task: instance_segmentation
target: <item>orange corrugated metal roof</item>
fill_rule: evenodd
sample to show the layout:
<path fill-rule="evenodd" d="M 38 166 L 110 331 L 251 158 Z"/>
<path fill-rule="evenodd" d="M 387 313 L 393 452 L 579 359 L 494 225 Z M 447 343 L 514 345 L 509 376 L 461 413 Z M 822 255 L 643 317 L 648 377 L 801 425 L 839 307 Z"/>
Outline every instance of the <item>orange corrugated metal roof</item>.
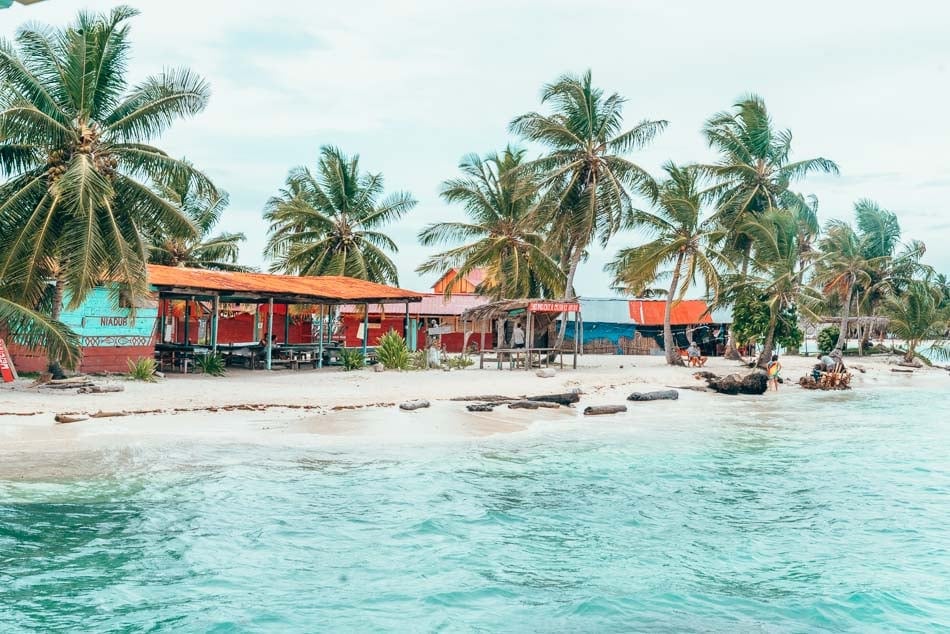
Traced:
<path fill-rule="evenodd" d="M 671 325 L 687 325 L 712 323 L 711 315 L 707 314 L 708 306 L 703 300 L 683 300 L 678 303 L 674 302 L 671 312 Z M 630 300 L 629 305 L 629 313 L 631 318 L 636 324 L 645 326 L 664 325 L 665 300 Z"/>
<path fill-rule="evenodd" d="M 346 302 L 382 301 L 415 302 L 421 301 L 422 295 L 415 292 L 348 277 L 334 276 L 301 276 L 213 271 L 189 268 L 148 265 L 149 282 L 152 286 L 200 291 L 226 292 L 233 295 L 244 293 L 295 296 L 315 301 Z"/>

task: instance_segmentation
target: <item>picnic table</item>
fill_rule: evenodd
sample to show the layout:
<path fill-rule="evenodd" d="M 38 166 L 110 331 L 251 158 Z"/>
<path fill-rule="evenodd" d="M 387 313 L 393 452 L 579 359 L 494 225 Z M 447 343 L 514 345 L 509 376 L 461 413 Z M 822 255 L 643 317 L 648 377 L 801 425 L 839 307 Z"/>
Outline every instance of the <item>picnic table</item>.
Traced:
<path fill-rule="evenodd" d="M 484 368 L 486 361 L 495 361 L 499 370 L 503 368 L 503 363 L 508 363 L 510 368 L 522 367 L 526 370 L 536 367 L 550 367 L 552 353 L 557 355 L 561 370 L 565 366 L 562 352 L 555 348 L 497 348 L 489 350 L 481 350 L 479 354 L 480 358 L 480 369 Z M 533 363 L 536 357 L 538 366 Z"/>

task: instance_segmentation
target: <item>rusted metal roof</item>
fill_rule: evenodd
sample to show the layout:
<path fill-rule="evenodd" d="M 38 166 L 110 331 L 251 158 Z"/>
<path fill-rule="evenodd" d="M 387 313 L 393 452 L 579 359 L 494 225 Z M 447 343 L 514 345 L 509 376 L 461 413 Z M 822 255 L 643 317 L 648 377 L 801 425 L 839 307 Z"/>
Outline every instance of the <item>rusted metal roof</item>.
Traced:
<path fill-rule="evenodd" d="M 459 316 L 466 310 L 486 304 L 490 301 L 486 297 L 470 294 L 457 294 L 447 298 L 442 293 L 430 293 L 422 295 L 421 302 L 413 304 L 410 308 L 410 316 Z M 378 304 L 370 304 L 367 309 L 370 314 L 398 312 L 399 308 L 382 309 Z M 349 304 L 341 306 L 340 311 L 345 314 L 354 313 L 363 313 L 362 305 Z"/>
<path fill-rule="evenodd" d="M 213 271 L 189 268 L 148 265 L 149 284 L 162 291 L 198 295 L 207 294 L 233 297 L 283 300 L 293 303 L 336 303 L 351 302 L 400 303 L 421 301 L 422 295 L 415 292 L 348 277 L 334 276 L 301 276 Z"/>
<path fill-rule="evenodd" d="M 673 303 L 671 314 L 671 325 L 684 325 L 707 324 L 712 322 L 706 302 L 701 300 L 684 300 Z M 629 305 L 629 314 L 635 324 L 643 326 L 663 325 L 666 300 L 630 300 Z"/>

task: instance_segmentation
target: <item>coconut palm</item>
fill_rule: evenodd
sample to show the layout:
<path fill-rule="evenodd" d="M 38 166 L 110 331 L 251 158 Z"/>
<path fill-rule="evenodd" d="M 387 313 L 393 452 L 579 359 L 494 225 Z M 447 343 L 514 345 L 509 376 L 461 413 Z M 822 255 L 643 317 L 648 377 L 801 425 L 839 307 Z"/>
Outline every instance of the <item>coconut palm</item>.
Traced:
<path fill-rule="evenodd" d="M 23 306 L 0 294 L 0 323 L 3 327 L 0 331 L 0 338 L 28 348 L 44 348 L 50 359 L 69 368 L 75 367 L 79 360 L 80 354 L 79 338 L 75 333 L 63 324 L 38 311 Z"/>
<path fill-rule="evenodd" d="M 742 231 L 750 219 L 774 209 L 783 207 L 782 197 L 787 193 L 791 184 L 813 173 L 838 173 L 838 167 L 834 162 L 822 157 L 791 162 L 791 131 L 775 129 L 763 99 L 755 95 L 749 95 L 735 104 L 733 111 L 717 113 L 706 122 L 703 133 L 709 146 L 719 153 L 716 163 L 702 165 L 701 169 L 715 181 L 710 191 L 717 199 L 717 219 L 729 233 L 728 244 L 735 253 L 743 274 L 747 269 L 753 244 L 750 236 Z M 726 355 L 733 358 L 739 358 L 730 332 Z"/>
<path fill-rule="evenodd" d="M 553 112 L 547 115 L 533 112 L 519 116 L 510 123 L 510 130 L 528 141 L 540 143 L 550 149 L 548 153 L 525 166 L 540 173 L 548 219 L 555 228 L 563 228 L 567 246 L 562 266 L 566 277 L 564 292 L 567 299 L 576 296 L 573 285 L 577 268 L 591 243 L 597 238 L 603 245 L 618 231 L 630 225 L 632 213 L 632 193 L 641 193 L 654 200 L 657 192 L 656 184 L 645 170 L 627 158 L 630 153 L 647 145 L 668 123 L 661 120 L 644 120 L 628 130 L 623 129 L 622 109 L 625 100 L 618 94 L 605 95 L 604 90 L 593 87 L 591 72 L 587 71 L 582 77 L 565 75 L 543 89 L 541 102 L 553 105 Z"/>
<path fill-rule="evenodd" d="M 684 365 L 673 340 L 671 324 L 672 307 L 699 280 L 713 296 L 718 292 L 719 280 L 717 266 L 727 266 L 728 262 L 712 247 L 720 238 L 720 230 L 709 221 L 702 218 L 702 198 L 696 169 L 678 167 L 671 162 L 663 166 L 668 178 L 660 184 L 655 212 L 637 211 L 634 218 L 638 227 L 654 236 L 653 240 L 645 244 L 621 250 L 607 268 L 614 278 L 614 285 L 626 291 L 638 295 L 662 275 L 661 269 L 669 264 L 673 267 L 665 273 L 671 277 L 666 297 L 664 319 L 664 345 L 667 363 L 671 365 Z"/>
<path fill-rule="evenodd" d="M 791 161 L 791 131 L 775 129 L 763 99 L 752 94 L 734 105 L 734 112 L 720 112 L 709 119 L 702 130 L 708 145 L 720 154 L 716 163 L 702 165 L 701 169 L 715 180 L 715 184 L 710 191 L 717 196 L 717 217 L 724 227 L 731 231 L 737 246 L 742 249 L 748 245 L 748 236 L 742 235 L 741 228 L 749 218 L 780 207 L 781 199 L 791 184 L 815 172 L 838 174 L 838 167 L 834 162 L 823 157 Z"/>
<path fill-rule="evenodd" d="M 945 355 L 945 344 L 947 332 L 950 325 L 950 314 L 940 307 L 941 292 L 927 282 L 918 280 L 910 283 L 902 296 L 898 297 L 893 296 L 886 299 L 882 307 L 884 315 L 889 319 L 888 328 L 890 332 L 906 342 L 907 348 L 905 355 L 905 361 L 913 361 L 920 343 L 927 340 L 934 340 L 933 350 Z"/>
<path fill-rule="evenodd" d="M 563 292 L 564 275 L 547 252 L 544 234 L 538 230 L 537 213 L 538 192 L 535 177 L 522 169 L 525 151 L 508 147 L 500 154 L 493 154 L 482 159 L 474 155 L 465 157 L 459 167 L 465 176 L 443 182 L 441 196 L 446 202 L 462 204 L 469 218 L 470 222 L 444 222 L 429 224 L 419 235 L 420 242 L 425 246 L 466 241 L 461 245 L 432 256 L 416 269 L 421 273 L 442 273 L 452 268 L 458 268 L 456 279 L 461 280 L 475 268 L 485 268 L 487 275 L 477 291 L 494 299 L 551 296 Z M 450 284 L 445 293 L 450 294 L 452 289 Z"/>
<path fill-rule="evenodd" d="M 213 236 L 209 235 L 218 222 L 229 201 L 227 194 L 222 192 L 208 194 L 201 192 L 192 179 L 186 176 L 172 179 L 159 185 L 159 191 L 163 197 L 174 204 L 195 226 L 197 233 L 189 236 L 181 236 L 164 234 L 151 237 L 149 257 L 150 262 L 164 265 L 228 271 L 249 271 L 253 268 L 237 264 L 241 244 L 246 239 L 244 234 L 225 232 Z"/>
<path fill-rule="evenodd" d="M 149 186 L 154 174 L 190 174 L 204 191 L 213 191 L 213 185 L 192 167 L 169 156 L 148 142 L 180 118 L 195 115 L 205 107 L 209 93 L 207 83 L 186 69 L 168 69 L 128 89 L 124 75 L 129 55 L 128 20 L 138 12 L 122 6 L 105 15 L 81 12 L 72 26 L 58 29 L 32 25 L 19 29 L 14 44 L 0 41 L 0 175 L 7 177 L 0 190 L 0 278 L 24 305 L 37 305 L 52 274 L 57 287 L 51 317 L 58 320 L 64 293 L 73 307 L 80 305 L 90 290 L 106 278 L 139 295 L 147 290 L 145 268 L 147 245 L 142 233 L 192 234 L 195 230 L 188 218 Z"/>
<path fill-rule="evenodd" d="M 398 247 L 381 229 L 386 223 L 399 219 L 417 204 L 407 192 L 397 192 L 381 200 L 384 188 L 382 174 L 360 173 L 358 155 L 348 157 L 335 147 L 325 146 L 320 149 L 320 157 L 315 174 L 303 166 L 292 169 L 280 194 L 268 200 L 264 216 L 270 223 L 269 236 L 264 255 L 274 259 L 270 270 L 299 275 L 342 275 L 381 283 L 398 284 L 398 272 L 387 252 L 397 253 Z"/>
<path fill-rule="evenodd" d="M 795 214 L 785 209 L 772 209 L 746 221 L 740 230 L 757 244 L 750 258 L 747 273 L 728 276 L 723 285 L 722 298 L 724 302 L 746 296 L 759 297 L 769 308 L 769 317 L 763 340 L 762 350 L 756 363 L 765 368 L 772 354 L 777 326 L 780 320 L 791 311 L 815 318 L 813 309 L 821 300 L 821 295 L 804 282 L 805 276 L 800 270 L 803 262 L 806 267 L 811 267 L 810 259 L 803 259 L 800 245 L 798 220 Z"/>

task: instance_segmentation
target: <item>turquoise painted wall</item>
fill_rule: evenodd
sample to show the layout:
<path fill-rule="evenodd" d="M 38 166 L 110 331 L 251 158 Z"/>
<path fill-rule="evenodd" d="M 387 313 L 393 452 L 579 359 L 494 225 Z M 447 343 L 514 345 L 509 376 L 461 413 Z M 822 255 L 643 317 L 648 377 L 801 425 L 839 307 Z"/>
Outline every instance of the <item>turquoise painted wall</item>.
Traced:
<path fill-rule="evenodd" d="M 157 307 L 152 305 L 136 308 L 134 321 L 131 317 L 129 308 L 116 307 L 112 302 L 108 288 L 101 287 L 93 290 L 79 308 L 72 310 L 64 307 L 61 320 L 80 336 L 84 347 L 144 346 L 151 345 L 158 315 Z M 68 297 L 64 302 L 68 304 Z"/>

